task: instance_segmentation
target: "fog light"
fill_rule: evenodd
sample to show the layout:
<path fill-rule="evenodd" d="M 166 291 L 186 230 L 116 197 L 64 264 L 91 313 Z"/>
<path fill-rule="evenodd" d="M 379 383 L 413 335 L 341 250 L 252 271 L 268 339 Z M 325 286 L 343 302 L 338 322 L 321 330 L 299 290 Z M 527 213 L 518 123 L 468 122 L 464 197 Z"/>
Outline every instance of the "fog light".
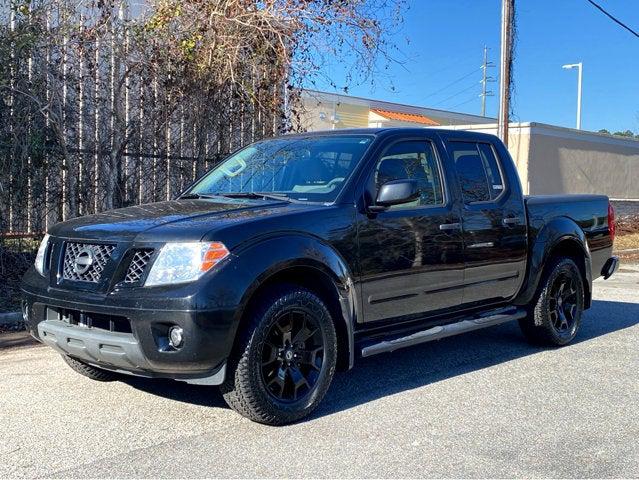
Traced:
<path fill-rule="evenodd" d="M 183 329 L 178 326 L 174 326 L 170 328 L 168 333 L 170 346 L 174 348 L 180 348 L 183 343 Z"/>

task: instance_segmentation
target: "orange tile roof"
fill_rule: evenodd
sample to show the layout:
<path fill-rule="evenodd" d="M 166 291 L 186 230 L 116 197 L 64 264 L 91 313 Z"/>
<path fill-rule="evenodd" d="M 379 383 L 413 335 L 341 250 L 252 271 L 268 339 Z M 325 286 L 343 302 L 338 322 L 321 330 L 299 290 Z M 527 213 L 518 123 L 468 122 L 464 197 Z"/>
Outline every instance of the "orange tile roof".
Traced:
<path fill-rule="evenodd" d="M 371 109 L 371 111 L 387 119 L 408 122 L 416 123 L 435 126 L 440 124 L 439 123 L 423 115 L 417 114 L 411 114 L 380 109 Z"/>

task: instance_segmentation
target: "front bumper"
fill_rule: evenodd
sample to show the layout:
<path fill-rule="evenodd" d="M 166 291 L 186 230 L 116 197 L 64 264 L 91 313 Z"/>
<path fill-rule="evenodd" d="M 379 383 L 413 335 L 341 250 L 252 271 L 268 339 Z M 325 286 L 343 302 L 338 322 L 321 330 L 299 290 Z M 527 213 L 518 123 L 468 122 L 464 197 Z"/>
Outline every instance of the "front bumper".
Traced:
<path fill-rule="evenodd" d="M 100 331 L 84 327 L 75 326 L 59 320 L 44 320 L 37 325 L 38 336 L 42 342 L 50 346 L 62 354 L 66 354 L 92 365 L 118 372 L 150 377 L 163 376 L 155 372 L 153 366 L 146 357 L 139 343 L 132 334 Z M 224 363 L 203 377 L 186 375 L 172 376 L 172 378 L 190 383 L 216 385 L 223 383 L 227 364 Z"/>
<path fill-rule="evenodd" d="M 215 385 L 224 382 L 226 360 L 232 347 L 235 328 L 233 309 L 199 310 L 157 308 L 157 303 L 152 299 L 146 299 L 141 295 L 136 299 L 135 308 L 115 306 L 118 302 L 111 298 L 109 302 L 80 302 L 83 296 L 81 292 L 34 291 L 23 287 L 24 308 L 23 315 L 31 335 L 63 354 L 69 355 L 92 365 L 109 370 L 141 376 L 167 378 L 202 384 Z M 184 334 L 183 346 L 177 350 L 168 345 L 168 329 L 174 325 L 182 327 Z M 129 292 L 127 298 L 134 296 L 136 292 Z"/>

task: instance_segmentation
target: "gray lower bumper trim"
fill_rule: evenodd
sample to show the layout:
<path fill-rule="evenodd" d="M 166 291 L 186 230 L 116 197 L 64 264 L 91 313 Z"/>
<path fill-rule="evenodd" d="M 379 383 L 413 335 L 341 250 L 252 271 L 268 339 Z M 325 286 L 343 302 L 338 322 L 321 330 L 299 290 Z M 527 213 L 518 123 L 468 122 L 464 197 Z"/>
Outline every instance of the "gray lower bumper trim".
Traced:
<path fill-rule="evenodd" d="M 142 352 L 139 344 L 132 334 L 112 332 L 101 332 L 97 330 L 73 325 L 57 320 L 47 320 L 38 323 L 38 333 L 41 340 L 61 353 L 67 354 L 90 363 L 105 364 L 116 368 L 140 370 L 147 370 L 151 367 Z"/>
<path fill-rule="evenodd" d="M 92 364 L 93 366 L 109 370 L 121 374 L 145 378 L 170 378 L 174 380 L 196 385 L 213 386 L 220 385 L 224 382 L 226 373 L 226 361 L 217 370 L 214 374 L 204 377 L 177 377 L 157 375 L 150 372 L 136 372 L 107 367 L 108 366 L 97 364 Z"/>
<path fill-rule="evenodd" d="M 153 378 L 158 377 L 171 378 L 193 384 L 204 385 L 218 385 L 224 382 L 226 371 L 226 363 L 217 368 L 216 372 L 208 376 L 195 378 L 179 377 L 154 372 L 143 353 L 138 342 L 132 334 L 112 332 L 102 332 L 98 330 L 81 327 L 57 320 L 46 320 L 38 323 L 38 333 L 41 340 L 61 353 L 70 355 L 96 367 L 130 375 Z"/>

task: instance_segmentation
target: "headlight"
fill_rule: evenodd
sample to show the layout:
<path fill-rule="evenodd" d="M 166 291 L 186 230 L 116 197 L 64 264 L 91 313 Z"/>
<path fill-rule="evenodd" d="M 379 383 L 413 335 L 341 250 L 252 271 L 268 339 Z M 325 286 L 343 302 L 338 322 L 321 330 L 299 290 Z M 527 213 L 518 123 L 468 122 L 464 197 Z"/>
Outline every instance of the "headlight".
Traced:
<path fill-rule="evenodd" d="M 167 284 L 191 282 L 196 280 L 230 254 L 227 248 L 220 242 L 207 243 L 199 242 L 191 242 L 187 243 L 168 243 L 162 247 L 153 264 L 144 286 L 154 286 Z"/>
<path fill-rule="evenodd" d="M 49 236 L 47 233 L 42 240 L 37 253 L 34 264 L 36 270 L 40 275 L 44 276 L 44 270 L 45 256 L 49 240 Z"/>

